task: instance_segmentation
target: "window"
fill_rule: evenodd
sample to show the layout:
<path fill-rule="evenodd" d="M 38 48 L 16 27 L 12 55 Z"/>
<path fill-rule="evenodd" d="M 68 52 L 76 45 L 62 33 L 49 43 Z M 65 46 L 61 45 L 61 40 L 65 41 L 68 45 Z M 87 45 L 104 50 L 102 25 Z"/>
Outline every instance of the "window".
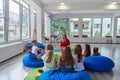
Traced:
<path fill-rule="evenodd" d="M 0 43 L 4 42 L 4 18 L 3 5 L 3 0 L 0 0 Z"/>
<path fill-rule="evenodd" d="M 68 37 L 69 33 L 69 19 L 67 18 L 56 18 L 52 17 L 51 20 L 51 37 L 56 38 L 60 38 L 62 33 L 68 34 L 67 35 Z"/>
<path fill-rule="evenodd" d="M 117 18 L 117 36 L 120 36 L 120 18 Z"/>
<path fill-rule="evenodd" d="M 109 36 L 111 36 L 111 18 L 103 18 L 102 25 L 102 37 Z"/>
<path fill-rule="evenodd" d="M 92 31 L 93 29 L 92 36 L 96 37 L 100 37 L 101 35 L 101 18 L 94 18 L 93 21 L 93 26 Z"/>
<path fill-rule="evenodd" d="M 35 9 L 34 12 L 34 26 L 33 35 L 33 39 L 37 39 L 37 14 Z M 43 39 L 43 34 L 42 37 Z"/>
<path fill-rule="evenodd" d="M 34 27 L 38 28 L 37 27 L 37 14 L 35 9 L 34 11 Z"/>
<path fill-rule="evenodd" d="M 20 2 L 20 0 L 12 0 L 15 1 Z"/>
<path fill-rule="evenodd" d="M 29 10 L 23 7 L 22 14 L 22 39 L 28 39 L 29 37 Z"/>
<path fill-rule="evenodd" d="M 70 29 L 70 36 L 73 37 L 78 37 L 78 23 L 79 19 L 77 18 L 70 18 L 70 23 L 69 21 Z"/>
<path fill-rule="evenodd" d="M 15 2 L 11 0 L 10 0 L 9 5 L 9 23 L 8 36 L 8 41 L 13 41 L 21 39 L 20 38 L 20 20 L 19 16 L 20 16 L 19 12 L 20 8 L 19 10 L 19 4 L 18 4 Z"/>
<path fill-rule="evenodd" d="M 24 1 L 22 0 L 21 1 L 21 3 L 24 7 L 29 8 L 29 5 L 24 2 L 25 0 Z"/>
<path fill-rule="evenodd" d="M 91 37 L 91 33 L 92 23 L 92 19 L 90 18 L 83 18 L 83 25 L 82 23 L 83 32 L 82 37 Z"/>

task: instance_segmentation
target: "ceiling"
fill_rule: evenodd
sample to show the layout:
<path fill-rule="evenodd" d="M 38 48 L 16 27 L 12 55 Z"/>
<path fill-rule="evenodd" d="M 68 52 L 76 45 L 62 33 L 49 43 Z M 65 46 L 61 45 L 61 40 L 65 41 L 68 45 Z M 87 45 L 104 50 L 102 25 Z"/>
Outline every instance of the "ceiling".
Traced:
<path fill-rule="evenodd" d="M 44 10 L 48 12 L 48 13 L 55 14 L 61 14 L 65 13 L 63 14 L 67 14 L 70 13 L 68 14 L 83 13 L 106 13 L 104 12 L 109 13 L 111 13 L 120 12 L 120 0 L 37 0 L 43 4 L 43 6 Z M 117 4 L 112 4 L 112 2 L 117 2 Z M 62 5 L 59 4 L 62 3 L 66 3 Z"/>

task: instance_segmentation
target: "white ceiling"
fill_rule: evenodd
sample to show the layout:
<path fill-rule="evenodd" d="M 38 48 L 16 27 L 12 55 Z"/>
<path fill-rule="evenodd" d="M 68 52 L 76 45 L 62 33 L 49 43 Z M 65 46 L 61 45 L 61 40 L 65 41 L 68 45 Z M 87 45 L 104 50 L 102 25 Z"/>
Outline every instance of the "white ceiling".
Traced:
<path fill-rule="evenodd" d="M 107 13 L 111 12 L 109 13 L 118 12 L 120 11 L 120 0 L 37 0 L 43 4 L 43 6 L 44 10 L 52 14 L 61 14 L 65 13 L 63 14 L 74 13 L 72 14 L 77 13 L 100 13 L 109 12 Z M 65 9 L 61 9 L 60 7 L 60 3 L 61 3 L 64 2 L 66 6 L 66 7 Z M 117 2 L 117 4 L 115 5 L 111 5 L 112 2 Z"/>

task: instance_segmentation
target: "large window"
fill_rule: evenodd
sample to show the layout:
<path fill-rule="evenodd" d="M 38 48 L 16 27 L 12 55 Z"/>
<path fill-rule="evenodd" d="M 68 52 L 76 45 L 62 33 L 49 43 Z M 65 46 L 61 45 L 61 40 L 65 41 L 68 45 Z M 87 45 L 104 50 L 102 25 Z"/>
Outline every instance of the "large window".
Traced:
<path fill-rule="evenodd" d="M 20 11 L 19 7 L 20 8 L 18 3 L 17 3 L 12 0 L 10 0 L 9 3 L 9 22 L 8 35 L 8 41 L 13 41 L 21 39 L 20 38 L 20 15 L 19 12 L 20 14 L 19 9 Z"/>
<path fill-rule="evenodd" d="M 120 18 L 117 18 L 117 36 L 120 36 Z"/>
<path fill-rule="evenodd" d="M 29 37 L 29 10 L 27 8 L 23 7 L 22 14 L 22 39 L 28 39 Z"/>
<path fill-rule="evenodd" d="M 101 36 L 101 18 L 94 18 L 93 21 L 93 26 L 92 31 L 93 29 L 92 36 L 99 37 Z"/>
<path fill-rule="evenodd" d="M 0 0 L 0 43 L 3 42 L 4 42 L 4 18 L 3 5 L 3 0 Z"/>
<path fill-rule="evenodd" d="M 92 19 L 90 18 L 83 18 L 83 25 L 82 23 L 83 32 L 82 37 L 91 37 L 91 33 L 92 23 Z"/>
<path fill-rule="evenodd" d="M 33 35 L 33 39 L 37 39 L 37 13 L 35 9 L 34 12 L 34 26 Z M 42 33 L 42 37 L 43 39 L 43 35 Z M 42 27 L 42 29 L 43 29 L 43 28 Z"/>
<path fill-rule="evenodd" d="M 70 28 L 70 36 L 73 37 L 78 37 L 79 33 L 78 35 L 78 23 L 79 19 L 77 18 L 70 18 L 69 24 Z"/>
<path fill-rule="evenodd" d="M 102 37 L 104 37 L 111 36 L 111 18 L 103 18 L 102 23 Z"/>
<path fill-rule="evenodd" d="M 67 35 L 68 37 L 69 33 L 69 19 L 67 18 L 53 18 L 52 16 L 51 21 L 51 37 L 58 38 L 60 38 L 62 33 L 68 34 Z"/>

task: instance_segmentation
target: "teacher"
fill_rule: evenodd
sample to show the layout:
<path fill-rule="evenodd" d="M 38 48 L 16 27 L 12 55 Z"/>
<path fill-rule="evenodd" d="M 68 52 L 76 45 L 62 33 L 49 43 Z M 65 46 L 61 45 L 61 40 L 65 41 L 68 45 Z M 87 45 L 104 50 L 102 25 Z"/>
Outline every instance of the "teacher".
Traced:
<path fill-rule="evenodd" d="M 66 35 L 67 34 L 62 34 L 62 37 L 60 43 L 61 52 L 64 53 L 64 48 L 68 46 L 70 46 L 70 42 Z"/>

